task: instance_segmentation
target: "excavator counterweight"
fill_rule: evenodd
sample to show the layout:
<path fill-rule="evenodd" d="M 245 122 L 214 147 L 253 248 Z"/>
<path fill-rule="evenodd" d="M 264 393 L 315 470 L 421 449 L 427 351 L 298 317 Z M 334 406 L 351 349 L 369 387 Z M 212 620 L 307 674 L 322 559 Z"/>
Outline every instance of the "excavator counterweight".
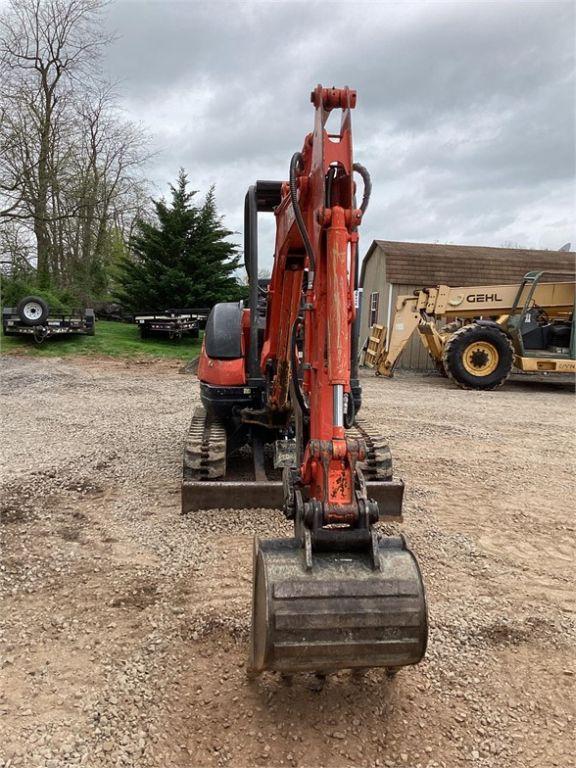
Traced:
<path fill-rule="evenodd" d="M 392 460 L 386 439 L 360 416 L 361 396 L 357 367 L 357 322 L 355 300 L 358 280 L 358 230 L 369 201 L 371 185 L 367 169 L 353 162 L 351 112 L 357 102 L 355 90 L 317 87 L 310 96 L 315 112 L 314 128 L 290 162 L 288 181 L 259 181 L 247 191 L 245 203 L 245 263 L 250 285 L 250 302 L 216 304 L 208 318 L 198 370 L 202 403 L 193 416 L 184 456 L 183 509 L 279 507 L 295 527 L 292 539 L 255 541 L 250 671 L 309 672 L 323 673 L 348 668 L 386 667 L 392 669 L 419 662 L 426 651 L 427 615 L 423 583 L 416 559 L 402 536 L 381 536 L 374 526 L 380 520 L 401 520 L 403 483 L 392 476 Z M 257 221 L 259 213 L 273 213 L 277 226 L 273 268 L 270 280 L 258 279 Z M 342 111 L 339 134 L 327 133 L 327 119 L 334 110 Z M 363 180 L 363 199 L 357 206 L 354 173 Z"/>

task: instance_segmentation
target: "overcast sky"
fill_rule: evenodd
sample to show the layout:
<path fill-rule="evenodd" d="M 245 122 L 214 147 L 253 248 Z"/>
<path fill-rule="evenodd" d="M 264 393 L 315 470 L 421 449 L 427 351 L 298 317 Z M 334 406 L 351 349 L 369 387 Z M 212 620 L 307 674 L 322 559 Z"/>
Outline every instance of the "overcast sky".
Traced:
<path fill-rule="evenodd" d="M 363 254 L 373 239 L 499 245 L 515 243 L 528 247 L 557 248 L 569 241 L 576 243 L 575 182 L 575 4 L 571 2 L 227 2 L 113 0 L 107 22 L 120 36 L 107 53 L 105 64 L 112 79 L 117 80 L 126 114 L 145 125 L 158 152 L 146 171 L 160 196 L 183 166 L 193 186 L 203 192 L 214 183 L 218 207 L 229 227 L 241 233 L 245 189 L 256 179 L 287 179 L 289 160 L 314 124 L 309 92 L 317 84 L 355 87 L 359 97 L 353 116 L 355 159 L 370 169 L 374 192 L 361 232 Z M 272 252 L 272 216 L 262 232 L 262 255 Z"/>

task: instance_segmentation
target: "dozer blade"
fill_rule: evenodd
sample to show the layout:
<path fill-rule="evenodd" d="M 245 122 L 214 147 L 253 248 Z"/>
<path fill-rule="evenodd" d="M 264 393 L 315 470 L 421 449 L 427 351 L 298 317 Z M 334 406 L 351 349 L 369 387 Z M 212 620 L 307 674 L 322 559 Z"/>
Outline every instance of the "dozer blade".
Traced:
<path fill-rule="evenodd" d="M 261 481 L 247 480 L 192 480 L 184 479 L 182 486 L 182 513 L 210 509 L 244 509 L 259 508 L 282 509 L 284 501 L 282 481 L 266 480 Z M 366 484 L 368 497 L 378 502 L 381 521 L 401 521 L 404 483 L 397 479 L 389 481 L 369 480 Z"/>
<path fill-rule="evenodd" d="M 217 509 L 225 509 L 248 510 L 259 508 L 282 509 L 283 501 L 283 487 L 280 481 L 255 481 L 251 480 L 229 481 L 194 481 L 184 480 L 182 487 L 182 513 L 202 510 Z"/>
<path fill-rule="evenodd" d="M 417 663 L 424 657 L 427 641 L 427 611 L 423 584 L 417 561 L 402 537 L 385 537 L 379 540 L 376 567 L 369 552 L 314 552 L 312 569 L 306 569 L 304 550 L 296 539 L 254 541 L 253 609 L 250 665 L 253 671 L 306 672 L 324 673 L 344 669 L 379 667 L 396 668 Z"/>

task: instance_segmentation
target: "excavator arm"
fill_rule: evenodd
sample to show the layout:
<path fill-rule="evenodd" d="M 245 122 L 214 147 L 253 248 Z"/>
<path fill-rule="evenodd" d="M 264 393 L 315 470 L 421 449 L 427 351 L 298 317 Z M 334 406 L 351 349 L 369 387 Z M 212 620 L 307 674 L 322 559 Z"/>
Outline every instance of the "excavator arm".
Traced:
<path fill-rule="evenodd" d="M 251 670 L 306 671 L 324 672 L 345 667 L 384 666 L 393 668 L 418 662 L 425 651 L 427 631 L 426 607 L 422 582 L 415 558 L 401 537 L 379 537 L 373 526 L 382 514 L 377 502 L 370 496 L 362 468 L 369 457 L 363 430 L 354 427 L 351 385 L 352 334 L 356 313 L 354 303 L 359 225 L 366 207 L 369 178 L 362 168 L 366 194 L 360 208 L 356 207 L 353 177 L 351 111 L 357 102 L 355 90 L 317 87 L 310 97 L 315 109 L 314 132 L 306 137 L 302 150 L 291 158 L 289 181 L 282 185 L 280 202 L 275 211 L 277 231 L 274 266 L 269 287 L 266 329 L 259 365 L 269 382 L 265 411 L 267 423 L 278 423 L 278 415 L 296 423 L 297 463 L 283 468 L 284 512 L 294 523 L 294 539 L 256 542 L 254 554 L 254 583 Z M 341 109 L 340 131 L 332 136 L 325 128 L 330 112 Z M 388 480 L 389 493 L 384 492 L 383 516 L 401 485 Z"/>
<path fill-rule="evenodd" d="M 354 466 L 358 456 L 364 458 L 365 448 L 357 443 L 346 443 L 344 431 L 344 393 L 350 393 L 350 334 L 355 315 L 353 298 L 357 235 L 355 231 L 362 218 L 362 211 L 354 206 L 351 118 L 350 113 L 356 102 L 356 93 L 347 88 L 328 89 L 318 86 L 310 96 L 315 109 L 314 131 L 306 137 L 302 150 L 291 158 L 289 183 L 283 186 L 283 198 L 276 212 L 277 238 L 266 335 L 261 357 L 262 367 L 272 362 L 275 368 L 268 404 L 271 409 L 287 408 L 295 329 L 300 316 L 301 332 L 304 338 L 302 392 L 309 405 L 309 439 L 305 449 L 300 478 L 310 497 L 321 503 L 324 524 L 345 518 L 352 523 L 359 512 L 354 494 Z M 334 109 L 342 112 L 339 134 L 330 136 L 324 126 Z"/>
<path fill-rule="evenodd" d="M 420 661 L 426 648 L 427 618 L 424 588 L 416 560 L 402 536 L 382 536 L 373 525 L 380 519 L 401 520 L 403 482 L 392 478 L 392 462 L 386 440 L 357 414 L 361 404 L 359 383 L 355 381 L 354 292 L 357 286 L 358 230 L 368 203 L 370 181 L 366 170 L 353 162 L 351 115 L 357 100 L 352 89 L 318 87 L 311 93 L 315 126 L 291 160 L 287 182 L 259 181 L 247 191 L 245 210 L 245 256 L 250 285 L 249 307 L 230 302 L 215 306 L 208 320 L 199 367 L 202 406 L 193 417 L 184 457 L 183 509 L 201 509 L 207 505 L 242 508 L 280 506 L 295 528 L 293 538 L 255 540 L 250 668 L 254 672 L 266 671 L 323 673 L 344 668 L 388 667 L 393 669 Z M 266 288 L 258 280 L 257 213 L 274 212 L 276 227 L 274 262 L 270 281 Z M 235 467 L 247 458 L 253 461 L 253 481 L 244 476 L 231 479 Z M 364 192 L 360 206 L 356 205 L 354 172 L 362 176 Z M 328 118 L 335 112 L 341 116 L 337 133 L 328 132 Z"/>
<path fill-rule="evenodd" d="M 290 420 L 295 407 L 304 407 L 308 426 L 305 443 L 297 447 L 301 460 L 299 484 L 314 507 L 322 510 L 314 518 L 318 527 L 342 521 L 354 526 L 370 505 L 365 493 L 358 499 L 356 462 L 366 458 L 366 448 L 360 439 L 345 439 L 345 405 L 350 399 L 351 329 L 355 319 L 354 294 L 358 236 L 356 230 L 362 219 L 362 210 L 354 205 L 351 111 L 356 104 L 356 93 L 348 88 L 328 89 L 318 86 L 310 96 L 316 112 L 314 131 L 305 138 L 302 150 L 291 159 L 289 181 L 282 185 L 280 202 L 276 209 L 276 240 L 274 264 L 269 288 L 265 336 L 260 359 L 261 371 L 269 378 L 265 422 L 276 424 Z M 303 376 L 295 385 L 301 389 L 299 403 L 290 391 L 293 365 L 299 364 L 295 348 L 297 335 L 304 340 L 301 365 Z M 342 111 L 339 134 L 329 135 L 325 127 L 332 110 Z M 295 516 L 295 497 L 285 500 L 290 515 Z"/>

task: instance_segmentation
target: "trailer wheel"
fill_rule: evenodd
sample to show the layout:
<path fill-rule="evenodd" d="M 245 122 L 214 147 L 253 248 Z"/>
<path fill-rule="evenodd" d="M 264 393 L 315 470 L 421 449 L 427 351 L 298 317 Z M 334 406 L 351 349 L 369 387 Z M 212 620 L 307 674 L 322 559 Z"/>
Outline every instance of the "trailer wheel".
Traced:
<path fill-rule="evenodd" d="M 443 353 L 443 362 L 447 375 L 461 388 L 489 390 L 502 386 L 511 373 L 513 362 L 513 349 L 510 339 L 496 326 L 473 323 L 458 329 L 447 341 Z"/>
<path fill-rule="evenodd" d="M 17 307 L 17 313 L 23 324 L 30 326 L 35 326 L 44 323 L 48 317 L 49 313 L 49 306 L 41 297 L 33 296 L 27 296 L 20 301 Z"/>

